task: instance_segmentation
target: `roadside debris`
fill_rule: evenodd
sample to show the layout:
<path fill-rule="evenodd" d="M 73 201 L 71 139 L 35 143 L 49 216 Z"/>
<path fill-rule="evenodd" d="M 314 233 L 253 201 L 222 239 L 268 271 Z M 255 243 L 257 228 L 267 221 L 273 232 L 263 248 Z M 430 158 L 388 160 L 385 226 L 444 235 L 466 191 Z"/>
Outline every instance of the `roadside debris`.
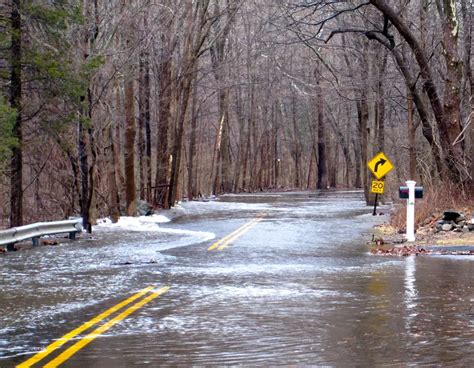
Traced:
<path fill-rule="evenodd" d="M 474 219 L 466 219 L 466 216 L 461 212 L 453 210 L 449 210 L 438 216 L 434 215 L 426 219 L 424 223 L 416 230 L 416 241 L 408 243 L 402 231 L 396 228 L 386 224 L 380 225 L 376 227 L 376 232 L 369 243 L 371 247 L 370 253 L 376 255 L 403 256 L 426 254 L 447 255 L 474 255 Z"/>
<path fill-rule="evenodd" d="M 474 255 L 474 249 L 468 250 L 448 250 L 438 249 L 434 250 L 427 247 L 413 246 L 408 246 L 404 245 L 403 247 L 396 247 L 388 248 L 378 247 L 371 249 L 370 253 L 375 255 L 392 256 L 400 256 L 407 257 L 405 256 L 415 255 L 415 256 L 428 254 L 433 255 Z"/>

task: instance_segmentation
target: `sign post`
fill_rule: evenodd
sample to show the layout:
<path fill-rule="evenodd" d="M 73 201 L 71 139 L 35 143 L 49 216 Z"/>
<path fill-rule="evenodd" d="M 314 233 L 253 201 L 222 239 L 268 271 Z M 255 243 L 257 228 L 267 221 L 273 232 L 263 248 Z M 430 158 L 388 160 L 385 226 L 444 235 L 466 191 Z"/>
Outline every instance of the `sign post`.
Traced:
<path fill-rule="evenodd" d="M 407 241 L 411 242 L 415 241 L 414 223 L 415 221 L 415 188 L 416 182 L 411 180 L 406 182 L 408 188 L 408 192 L 407 212 L 407 216 L 406 237 Z"/>
<path fill-rule="evenodd" d="M 371 192 L 375 193 L 375 197 L 373 215 L 376 216 L 376 210 L 378 199 L 378 194 L 384 194 L 384 181 L 380 180 L 390 171 L 394 168 L 393 164 L 390 161 L 386 155 L 382 151 L 375 156 L 368 162 L 368 167 L 376 178 L 377 180 L 372 180 Z"/>

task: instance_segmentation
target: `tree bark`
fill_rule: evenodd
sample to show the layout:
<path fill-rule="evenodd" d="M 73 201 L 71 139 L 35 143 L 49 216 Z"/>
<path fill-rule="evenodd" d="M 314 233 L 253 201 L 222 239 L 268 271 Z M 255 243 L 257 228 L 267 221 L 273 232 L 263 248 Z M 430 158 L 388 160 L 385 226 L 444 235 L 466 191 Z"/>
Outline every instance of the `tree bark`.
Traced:
<path fill-rule="evenodd" d="M 108 125 L 106 129 L 106 135 L 109 141 L 109 144 L 106 148 L 105 152 L 107 160 L 107 179 L 108 185 L 109 207 L 109 213 L 112 223 L 117 223 L 120 217 L 119 198 L 118 191 L 116 183 L 115 168 L 114 143 L 114 139 L 112 126 Z"/>
<path fill-rule="evenodd" d="M 149 55 L 145 55 L 147 56 L 144 62 L 144 106 L 144 110 L 145 138 L 145 169 L 146 191 L 146 200 L 150 203 L 152 200 L 152 179 L 151 156 L 151 111 L 150 102 L 151 98 L 150 75 L 150 67 L 148 59 Z"/>
<path fill-rule="evenodd" d="M 169 129 L 171 122 L 171 106 L 172 84 L 172 66 L 171 55 L 163 54 L 160 63 L 158 75 L 159 102 L 158 111 L 158 138 L 157 149 L 155 189 L 154 203 L 162 207 L 167 208 L 167 203 L 166 199 L 168 190 L 167 186 L 169 182 L 168 174 L 169 170 Z"/>
<path fill-rule="evenodd" d="M 243 115 L 243 105 L 241 92 L 241 88 L 237 86 L 236 96 L 235 94 L 236 113 L 239 129 L 239 142 L 237 151 L 237 155 L 234 175 L 232 191 L 234 192 L 238 192 L 240 183 L 242 167 L 241 161 L 242 163 L 244 156 L 245 130 L 245 119 Z"/>
<path fill-rule="evenodd" d="M 326 145 L 326 136 L 324 120 L 324 110 L 322 91 L 319 81 L 317 83 L 317 95 L 318 101 L 316 102 L 317 106 L 318 135 L 317 147 L 318 157 L 317 167 L 318 175 L 316 188 L 319 190 L 328 188 L 328 173 Z"/>
<path fill-rule="evenodd" d="M 145 112 L 145 72 L 145 53 L 141 51 L 139 58 L 139 67 L 138 90 L 138 124 L 137 145 L 138 167 L 139 189 L 139 199 L 145 200 L 146 182 L 146 176 L 147 172 L 145 160 Z"/>
<path fill-rule="evenodd" d="M 125 110 L 126 120 L 125 143 L 125 180 L 126 210 L 127 216 L 135 216 L 137 208 L 136 199 L 135 168 L 135 139 L 136 135 L 135 114 L 135 106 L 134 81 L 132 77 L 128 75 L 128 78 L 125 82 Z"/>
<path fill-rule="evenodd" d="M 472 37 L 474 17 L 474 9 L 471 3 L 469 10 L 467 7 L 466 0 L 461 0 L 461 10 L 464 28 L 464 68 L 466 81 L 469 86 L 468 91 L 469 96 L 470 114 L 464 126 L 470 125 L 466 134 L 466 135 L 470 133 L 470 149 L 469 153 L 470 161 L 470 172 L 471 190 L 474 191 L 474 82 L 472 62 L 471 51 L 472 53 Z"/>
<path fill-rule="evenodd" d="M 122 146 L 122 130 L 124 126 L 124 121 L 123 106 L 121 94 L 121 86 L 119 81 L 117 81 L 115 86 L 116 90 L 115 95 L 115 109 L 113 133 L 114 137 L 114 156 L 116 181 L 118 189 L 119 195 L 119 205 L 120 203 L 120 195 L 125 187 L 125 180 L 123 166 L 123 158 L 122 153 L 120 149 Z"/>
<path fill-rule="evenodd" d="M 443 9 L 439 9 L 442 23 L 443 35 L 442 41 L 446 68 L 446 75 L 444 79 L 444 99 L 443 104 L 444 112 L 443 116 L 445 120 L 449 144 L 448 157 L 448 161 L 454 165 L 457 170 L 454 177 L 459 183 L 465 180 L 467 172 L 462 144 L 456 142 L 462 130 L 461 121 L 461 85 L 463 69 L 463 63 L 459 51 L 458 41 L 459 35 L 459 21 L 457 15 L 455 0 L 443 0 Z"/>
<path fill-rule="evenodd" d="M 407 110 L 409 141 L 409 180 L 416 180 L 416 148 L 415 144 L 416 138 L 416 126 L 413 119 L 413 100 L 410 95 L 407 99 Z"/>
<path fill-rule="evenodd" d="M 88 159 L 86 130 L 82 117 L 84 114 L 80 113 L 78 117 L 78 145 L 79 163 L 81 179 L 80 203 L 81 215 L 83 222 L 83 227 L 86 231 L 90 232 L 91 228 L 89 217 L 88 197 L 89 191 L 89 166 Z"/>
<path fill-rule="evenodd" d="M 385 149 L 385 106 L 384 87 L 383 83 L 384 83 L 387 61 L 388 56 L 386 50 L 383 54 L 382 62 L 380 63 L 378 72 L 377 95 L 376 113 L 377 133 L 377 148 L 379 152 L 383 152 Z"/>
<path fill-rule="evenodd" d="M 10 86 L 10 107 L 15 110 L 16 114 L 15 124 L 13 128 L 13 137 L 18 143 L 13 147 L 10 169 L 10 226 L 14 227 L 23 225 L 23 145 L 22 118 L 22 31 L 21 4 L 20 0 L 12 0 L 11 23 L 11 63 Z"/>
<path fill-rule="evenodd" d="M 293 154 L 295 165 L 294 188 L 299 189 L 301 185 L 301 181 L 300 177 L 301 173 L 301 143 L 299 125 L 297 121 L 297 118 L 296 114 L 297 110 L 296 105 L 296 98 L 297 97 L 293 96 L 292 101 L 292 113 L 291 117 L 292 119 L 294 140 L 293 141 Z M 322 124 L 322 122 L 319 123 Z"/>
<path fill-rule="evenodd" d="M 358 135 L 360 147 L 361 158 L 360 162 L 362 167 L 361 166 L 361 171 L 362 187 L 363 187 L 367 203 L 369 203 L 368 176 L 366 165 L 368 161 L 368 132 L 367 132 L 369 116 L 369 110 L 367 100 L 366 92 L 364 91 L 361 95 L 361 99 L 357 102 L 358 118 Z"/>
<path fill-rule="evenodd" d="M 188 177 L 187 190 L 188 200 L 191 200 L 197 196 L 196 185 L 196 181 L 195 164 L 196 149 L 197 131 L 197 118 L 198 120 L 197 111 L 197 89 L 198 88 L 194 87 L 193 94 L 191 119 L 190 136 L 189 146 L 188 169 Z"/>

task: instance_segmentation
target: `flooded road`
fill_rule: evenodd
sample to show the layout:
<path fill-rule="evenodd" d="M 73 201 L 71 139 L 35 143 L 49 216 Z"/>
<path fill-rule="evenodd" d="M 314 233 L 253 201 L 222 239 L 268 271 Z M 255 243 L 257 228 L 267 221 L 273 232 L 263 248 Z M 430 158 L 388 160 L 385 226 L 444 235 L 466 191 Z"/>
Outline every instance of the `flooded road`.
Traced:
<path fill-rule="evenodd" d="M 104 227 L 95 231 L 95 238 L 56 247 L 44 247 L 0 256 L 0 367 L 11 367 L 26 361 L 61 337 L 149 286 L 160 291 L 149 300 L 123 318 L 118 318 L 119 310 L 72 338 L 40 360 L 35 366 L 43 366 L 71 348 L 95 328 L 111 322 L 108 327 L 61 363 L 64 367 L 141 367 L 146 366 L 323 364 L 337 366 L 358 366 L 423 364 L 474 366 L 474 258 L 433 256 L 383 257 L 369 255 L 366 243 L 373 225 L 383 219 L 371 216 L 372 208 L 365 207 L 361 192 L 334 192 L 325 194 L 298 193 L 224 196 L 216 202 L 193 202 L 183 204 L 182 216 L 167 224 L 148 223 L 148 231 L 138 231 L 138 224 L 120 230 Z"/>

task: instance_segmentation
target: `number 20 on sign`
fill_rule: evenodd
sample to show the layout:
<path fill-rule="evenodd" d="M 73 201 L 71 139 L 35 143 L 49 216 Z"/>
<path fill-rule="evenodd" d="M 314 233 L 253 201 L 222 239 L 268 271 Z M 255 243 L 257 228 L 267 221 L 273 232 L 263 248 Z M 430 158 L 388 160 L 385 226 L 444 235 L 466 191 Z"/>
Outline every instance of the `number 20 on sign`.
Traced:
<path fill-rule="evenodd" d="M 372 193 L 383 194 L 384 194 L 384 181 L 373 180 L 372 182 L 371 191 Z"/>

